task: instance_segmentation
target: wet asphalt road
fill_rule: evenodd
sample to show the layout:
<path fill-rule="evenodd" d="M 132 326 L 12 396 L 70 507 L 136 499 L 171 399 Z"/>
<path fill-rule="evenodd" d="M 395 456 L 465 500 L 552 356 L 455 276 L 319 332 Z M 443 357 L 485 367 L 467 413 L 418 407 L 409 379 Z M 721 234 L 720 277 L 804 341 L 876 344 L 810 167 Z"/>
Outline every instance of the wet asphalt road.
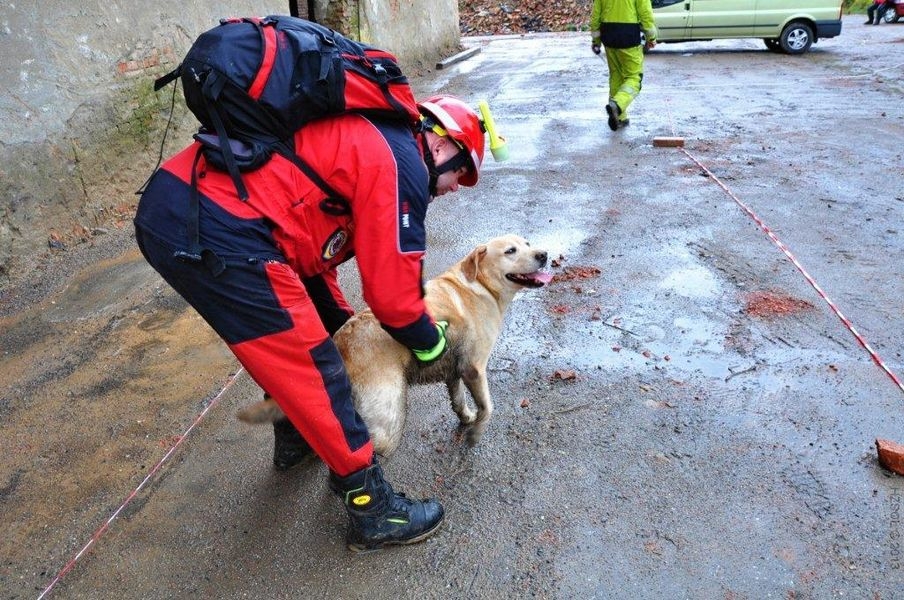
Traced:
<path fill-rule="evenodd" d="M 821 42 L 802 58 L 772 54 L 756 40 L 662 46 L 647 57 L 644 90 L 632 108 L 630 128 L 613 134 L 604 123 L 605 68 L 582 35 L 471 39 L 480 54 L 415 81 L 420 95 L 440 91 L 488 101 L 510 148 L 510 162 L 486 165 L 481 187 L 439 199 L 430 211 L 428 275 L 436 274 L 487 238 L 510 230 L 556 256 L 557 279 L 547 289 L 524 292 L 511 308 L 490 366 L 497 411 L 479 447 L 463 449 L 442 389 L 424 386 L 412 394 L 407 432 L 399 452 L 384 463 L 389 480 L 410 494 L 439 496 L 449 515 L 443 529 L 425 544 L 358 557 L 344 550 L 342 509 L 326 488 L 322 464 L 278 474 L 270 470 L 270 432 L 236 422 L 233 412 L 261 394 L 201 324 L 138 258 L 125 227 L 102 247 L 74 249 L 48 270 L 80 265 L 66 285 L 24 285 L 3 296 L 2 438 L 12 440 L 0 469 L 0 514 L 12 533 L 0 548 L 2 598 L 36 598 L 143 480 L 142 488 L 47 595 L 60 598 L 523 598 L 900 598 L 904 593 L 904 480 L 877 465 L 873 443 L 877 437 L 904 442 L 904 392 L 875 362 L 763 228 L 781 242 L 895 374 L 904 372 L 902 329 L 904 73 L 904 26 L 865 27 L 860 16 L 846 18 L 842 37 Z M 683 136 L 686 149 L 652 147 L 654 136 Z M 206 407 L 210 407 L 158 471 L 153 468 Z M 360 307 L 353 268 L 343 273 L 351 299 Z"/>

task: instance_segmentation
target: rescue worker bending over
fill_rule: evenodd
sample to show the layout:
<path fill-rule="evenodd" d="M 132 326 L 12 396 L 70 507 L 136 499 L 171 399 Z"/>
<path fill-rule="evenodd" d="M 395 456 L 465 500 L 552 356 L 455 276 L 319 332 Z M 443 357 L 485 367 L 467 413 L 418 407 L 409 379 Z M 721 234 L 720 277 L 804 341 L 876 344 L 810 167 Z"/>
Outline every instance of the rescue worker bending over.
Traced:
<path fill-rule="evenodd" d="M 445 331 L 426 310 L 422 293 L 422 260 L 426 245 L 425 216 L 431 199 L 477 183 L 484 152 L 484 131 L 478 114 L 458 98 L 438 95 L 418 105 L 426 126 L 418 133 L 405 124 L 348 114 L 312 121 L 294 135 L 295 152 L 345 200 L 334 203 L 291 162 L 277 153 L 263 166 L 241 176 L 250 196 L 242 202 L 230 174 L 207 163 L 196 142 L 169 159 L 154 173 L 141 198 L 135 219 L 137 243 L 146 259 L 178 293 L 188 301 L 226 343 L 259 386 L 277 402 L 288 418 L 275 426 L 274 463 L 278 469 L 290 468 L 315 452 L 330 468 L 330 486 L 344 502 L 350 520 L 348 543 L 350 550 L 364 550 L 419 541 L 434 533 L 445 515 L 442 506 L 434 499 L 415 501 L 393 491 L 375 458 L 367 428 L 354 409 L 347 372 L 331 337 L 353 313 L 338 285 L 337 266 L 354 256 L 357 260 L 365 301 L 386 330 L 424 363 L 437 359 L 445 349 Z M 218 269 L 204 262 L 180 260 L 178 255 L 194 225 L 189 211 L 193 174 L 199 195 L 198 226 L 200 245 L 222 259 Z"/>

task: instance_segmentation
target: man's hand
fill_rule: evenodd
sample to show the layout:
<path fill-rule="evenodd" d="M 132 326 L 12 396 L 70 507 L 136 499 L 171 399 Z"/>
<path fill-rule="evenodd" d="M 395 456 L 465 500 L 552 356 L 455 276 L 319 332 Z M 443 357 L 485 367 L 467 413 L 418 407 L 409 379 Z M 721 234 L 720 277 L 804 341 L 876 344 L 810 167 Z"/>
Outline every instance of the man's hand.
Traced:
<path fill-rule="evenodd" d="M 656 40 L 654 39 L 652 40 L 647 40 L 645 44 L 645 48 L 648 50 L 653 49 L 657 44 Z"/>
<path fill-rule="evenodd" d="M 421 365 L 428 365 L 433 363 L 440 359 L 445 352 L 447 348 L 446 330 L 448 326 L 448 321 L 437 321 L 436 326 L 439 337 L 438 343 L 432 348 L 424 350 L 420 350 L 412 349 L 412 352 Z"/>

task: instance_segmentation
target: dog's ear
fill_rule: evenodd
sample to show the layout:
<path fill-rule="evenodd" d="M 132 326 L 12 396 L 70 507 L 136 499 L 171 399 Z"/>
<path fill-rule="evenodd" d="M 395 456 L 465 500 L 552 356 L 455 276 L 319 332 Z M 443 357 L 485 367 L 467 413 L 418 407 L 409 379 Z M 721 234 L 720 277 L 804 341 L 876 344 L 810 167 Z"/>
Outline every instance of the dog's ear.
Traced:
<path fill-rule="evenodd" d="M 479 270 L 479 264 L 487 252 L 487 248 L 484 244 L 476 248 L 467 256 L 463 262 L 462 271 L 465 277 L 469 281 L 476 281 Z"/>

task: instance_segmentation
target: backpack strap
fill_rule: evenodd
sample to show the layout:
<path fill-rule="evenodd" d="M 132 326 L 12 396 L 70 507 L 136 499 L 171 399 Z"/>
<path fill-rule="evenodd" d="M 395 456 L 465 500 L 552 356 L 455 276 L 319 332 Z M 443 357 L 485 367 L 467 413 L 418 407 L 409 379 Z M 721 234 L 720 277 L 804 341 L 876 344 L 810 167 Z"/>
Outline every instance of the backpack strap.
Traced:
<path fill-rule="evenodd" d="M 156 92 L 180 77 L 182 73 L 182 64 L 180 63 L 174 70 L 156 79 L 154 83 L 154 91 Z"/>
<path fill-rule="evenodd" d="M 204 83 L 204 91 L 202 97 L 213 124 L 218 137 L 226 166 L 236 188 L 239 198 L 243 201 L 247 201 L 249 195 L 243 182 L 231 147 L 226 129 L 217 107 L 212 101 L 216 99 L 226 82 L 212 72 L 207 77 Z"/>
<path fill-rule="evenodd" d="M 291 162 L 322 191 L 328 196 L 320 202 L 319 206 L 322 211 L 333 216 L 339 216 L 346 215 L 351 213 L 351 207 L 349 202 L 344 198 L 321 177 L 312 167 L 285 144 L 281 142 L 275 145 L 276 152 Z"/>
<path fill-rule="evenodd" d="M 200 158 L 203 154 L 203 145 L 197 151 L 192 164 L 191 187 L 187 221 L 186 223 L 189 240 L 189 250 L 178 250 L 173 253 L 174 258 L 183 262 L 202 263 L 215 278 L 225 270 L 225 262 L 212 250 L 202 248 L 200 244 L 199 227 L 200 196 L 197 183 L 197 168 Z"/>
<path fill-rule="evenodd" d="M 263 92 L 274 66 L 277 52 L 277 39 L 275 23 L 271 21 L 262 21 L 258 19 L 244 19 L 247 21 L 255 24 L 261 36 L 263 51 L 262 61 L 257 73 L 247 93 L 253 99 L 258 100 Z"/>
<path fill-rule="evenodd" d="M 405 104 L 398 100 L 392 92 L 389 85 L 390 75 L 384 66 L 378 61 L 372 60 L 375 58 L 388 58 L 394 61 L 394 57 L 385 53 L 379 53 L 374 49 L 368 54 L 366 53 L 364 57 L 354 57 L 362 62 L 372 72 L 387 103 L 398 115 L 403 116 L 410 114 Z"/>

